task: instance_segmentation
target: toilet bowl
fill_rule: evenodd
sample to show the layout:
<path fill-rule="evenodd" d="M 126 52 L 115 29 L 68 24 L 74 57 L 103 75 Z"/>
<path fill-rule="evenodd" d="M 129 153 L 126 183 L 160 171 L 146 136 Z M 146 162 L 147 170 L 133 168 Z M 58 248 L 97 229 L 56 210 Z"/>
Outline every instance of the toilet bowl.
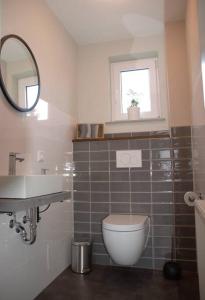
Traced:
<path fill-rule="evenodd" d="M 121 265 L 130 266 L 136 264 L 140 257 L 141 257 L 142 253 L 146 246 L 148 240 L 149 232 L 145 239 L 145 229 L 147 221 L 150 229 L 150 220 L 148 216 L 136 215 L 110 215 L 103 220 L 102 225 L 103 237 L 106 248 L 110 256 L 115 263 Z"/>

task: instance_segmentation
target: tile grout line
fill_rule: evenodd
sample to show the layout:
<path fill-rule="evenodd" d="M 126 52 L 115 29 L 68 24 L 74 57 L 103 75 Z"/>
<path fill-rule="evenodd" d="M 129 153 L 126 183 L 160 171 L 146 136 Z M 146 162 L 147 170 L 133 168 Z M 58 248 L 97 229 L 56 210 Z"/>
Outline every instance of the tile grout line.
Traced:
<path fill-rule="evenodd" d="M 91 160 L 91 155 L 90 146 L 91 148 L 90 142 L 88 142 L 89 152 L 89 159 L 88 157 L 89 161 L 88 167 L 89 169 L 89 199 L 90 209 L 89 216 L 90 230 L 89 235 L 91 236 L 89 237 L 91 241 L 92 238 L 92 234 L 91 223 L 91 215 L 92 211 L 91 206 L 91 162 L 90 164 Z"/>
<path fill-rule="evenodd" d="M 150 158 L 150 180 L 151 184 L 150 188 L 151 196 L 151 216 L 150 214 L 151 222 L 150 224 L 151 228 L 151 232 L 152 238 L 151 236 L 152 242 L 152 268 L 155 269 L 155 256 L 154 239 L 154 235 L 153 218 L 153 199 L 152 182 L 153 178 L 152 177 L 152 145 L 151 140 L 149 140 L 149 144 Z"/>
<path fill-rule="evenodd" d="M 111 213 L 111 188 L 110 181 L 111 183 L 110 178 L 111 180 L 110 173 L 111 173 L 110 168 L 111 170 L 110 165 L 110 145 L 111 141 L 109 141 L 107 142 L 108 160 L 109 164 L 108 173 L 109 171 L 108 177 L 109 175 L 108 179 L 109 181 L 108 190 L 108 194 L 109 200 L 108 198 L 109 204 L 109 216 Z M 109 265 L 111 265 L 112 264 L 110 256 L 108 256 L 109 258 Z"/>
<path fill-rule="evenodd" d="M 172 246 L 173 250 L 171 249 L 174 253 L 173 254 L 173 260 L 176 261 L 177 255 L 176 244 L 175 223 L 176 214 L 175 207 L 175 175 L 174 163 L 175 161 L 174 152 L 174 148 L 171 149 L 172 153 L 171 157 L 173 158 L 172 165 L 172 175 L 173 173 L 172 184 L 173 185 L 172 187 L 173 191 L 172 198 L 173 207 L 174 211 L 172 209 L 172 228 L 173 226 L 172 233 Z M 170 138 L 171 142 L 171 146 L 173 146 L 173 138 L 172 134 Z M 173 217 L 174 215 L 174 219 Z"/>
<path fill-rule="evenodd" d="M 178 150 L 185 149 L 187 150 L 191 148 L 190 147 L 189 145 L 181 146 L 177 146 L 173 145 L 173 146 L 169 148 L 168 146 L 166 147 L 157 147 L 151 149 L 154 151 L 163 150 L 176 149 L 180 149 Z M 94 153 L 105 153 L 108 151 L 106 150 L 92 150 L 89 152 Z M 84 153 L 88 152 L 88 150 L 76 150 L 75 153 Z M 140 149 L 145 151 L 149 151 L 149 148 L 142 148 L 144 147 L 140 148 Z M 116 148 L 117 149 L 112 149 L 109 151 L 113 152 L 117 150 L 120 150 Z M 132 146 L 130 149 L 131 150 L 135 150 Z M 91 141 L 90 143 L 92 143 Z M 124 150 L 123 148 L 122 150 Z"/>
<path fill-rule="evenodd" d="M 108 159 L 109 163 L 108 176 L 108 180 L 109 184 L 108 186 L 108 190 L 109 200 L 108 198 L 109 204 L 109 214 L 111 214 L 111 184 L 110 186 L 111 178 L 110 163 L 110 141 L 108 141 Z"/>
<path fill-rule="evenodd" d="M 131 191 L 132 193 L 131 188 L 131 168 L 129 168 L 129 210 L 131 215 L 132 213 L 132 208 L 131 195 Z M 128 140 L 128 148 L 130 151 L 131 146 L 130 148 L 130 140 Z"/>

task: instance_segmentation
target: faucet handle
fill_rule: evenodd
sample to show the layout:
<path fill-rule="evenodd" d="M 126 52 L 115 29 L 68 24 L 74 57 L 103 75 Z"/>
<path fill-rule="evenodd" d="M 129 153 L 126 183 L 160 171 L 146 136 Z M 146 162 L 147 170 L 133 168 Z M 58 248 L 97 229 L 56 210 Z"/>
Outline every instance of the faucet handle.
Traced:
<path fill-rule="evenodd" d="M 9 156 L 15 156 L 20 153 L 13 152 L 9 152 Z"/>
<path fill-rule="evenodd" d="M 22 153 L 16 152 L 9 152 L 9 156 L 15 156 L 16 157 L 18 155 L 24 155 Z"/>
<path fill-rule="evenodd" d="M 46 175 L 49 170 L 48 168 L 41 168 L 41 175 Z"/>
<path fill-rule="evenodd" d="M 26 159 L 24 157 L 26 157 L 23 155 L 25 154 L 19 153 L 15 153 L 16 161 L 21 162 L 22 162 Z M 17 157 L 17 155 L 20 155 L 20 157 Z M 22 156 L 23 156 L 24 156 L 23 158 Z"/>

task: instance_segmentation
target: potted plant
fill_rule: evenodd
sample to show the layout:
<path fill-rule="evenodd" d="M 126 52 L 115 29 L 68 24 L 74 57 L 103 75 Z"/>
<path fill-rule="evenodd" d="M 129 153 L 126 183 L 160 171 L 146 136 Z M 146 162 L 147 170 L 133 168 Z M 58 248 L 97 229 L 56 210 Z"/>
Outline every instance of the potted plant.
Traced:
<path fill-rule="evenodd" d="M 138 106 L 139 104 L 137 93 L 135 92 L 131 89 L 130 89 L 128 94 L 131 98 L 131 104 L 128 108 L 127 110 L 128 114 L 128 120 L 138 120 L 140 117 L 140 107 Z"/>

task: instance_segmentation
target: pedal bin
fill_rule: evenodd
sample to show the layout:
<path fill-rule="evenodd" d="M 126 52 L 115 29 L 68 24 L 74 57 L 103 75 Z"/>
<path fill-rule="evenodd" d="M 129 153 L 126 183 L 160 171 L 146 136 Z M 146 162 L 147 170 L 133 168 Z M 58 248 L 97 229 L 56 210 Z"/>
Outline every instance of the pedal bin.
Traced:
<path fill-rule="evenodd" d="M 92 245 L 91 242 L 79 242 L 73 241 L 72 244 L 72 261 L 71 268 L 73 272 L 83 274 L 87 273 L 91 271 L 91 249 Z"/>

